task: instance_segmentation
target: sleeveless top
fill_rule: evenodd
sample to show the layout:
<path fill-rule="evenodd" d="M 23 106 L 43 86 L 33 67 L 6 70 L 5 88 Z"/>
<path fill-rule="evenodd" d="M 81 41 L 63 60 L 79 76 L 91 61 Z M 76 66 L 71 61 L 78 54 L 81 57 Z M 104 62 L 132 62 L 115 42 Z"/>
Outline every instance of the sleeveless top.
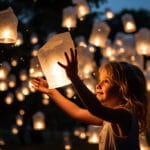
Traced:
<path fill-rule="evenodd" d="M 99 141 L 99 150 L 140 150 L 139 141 L 139 132 L 138 123 L 134 116 L 132 116 L 132 119 L 131 128 L 129 132 L 128 136 L 122 137 L 117 136 L 113 131 L 112 127 L 110 122 L 107 122 L 105 120 L 102 128 L 100 132 Z"/>

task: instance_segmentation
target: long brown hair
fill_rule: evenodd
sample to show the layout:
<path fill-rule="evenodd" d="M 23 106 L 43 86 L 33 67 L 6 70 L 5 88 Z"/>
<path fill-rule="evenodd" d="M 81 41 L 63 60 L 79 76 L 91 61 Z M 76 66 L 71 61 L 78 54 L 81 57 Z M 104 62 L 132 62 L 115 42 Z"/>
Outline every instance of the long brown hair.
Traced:
<path fill-rule="evenodd" d="M 119 92 L 122 97 L 124 101 L 123 105 L 121 105 L 130 111 L 135 114 L 139 122 L 140 133 L 146 129 L 147 121 L 146 122 L 147 109 L 147 105 L 146 86 L 146 80 L 144 75 L 142 71 L 136 66 L 132 64 L 130 64 L 126 62 L 117 62 L 113 61 L 101 66 L 102 69 L 104 67 L 107 71 L 108 75 L 112 81 L 116 83 L 119 87 Z"/>

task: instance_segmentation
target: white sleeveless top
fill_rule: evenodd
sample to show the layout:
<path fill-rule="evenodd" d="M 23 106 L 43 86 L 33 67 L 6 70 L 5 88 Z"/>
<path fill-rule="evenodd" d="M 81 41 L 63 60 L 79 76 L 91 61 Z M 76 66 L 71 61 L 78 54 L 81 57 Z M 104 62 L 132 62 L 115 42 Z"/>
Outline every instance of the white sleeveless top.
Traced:
<path fill-rule="evenodd" d="M 101 131 L 100 130 L 99 145 L 99 150 L 140 150 L 139 145 L 139 131 L 138 124 L 135 118 L 136 117 L 132 117 L 132 122 L 131 129 L 128 135 L 129 136 L 124 137 L 120 137 L 118 136 L 114 133 L 110 122 L 108 122 L 104 121 L 104 124 Z"/>

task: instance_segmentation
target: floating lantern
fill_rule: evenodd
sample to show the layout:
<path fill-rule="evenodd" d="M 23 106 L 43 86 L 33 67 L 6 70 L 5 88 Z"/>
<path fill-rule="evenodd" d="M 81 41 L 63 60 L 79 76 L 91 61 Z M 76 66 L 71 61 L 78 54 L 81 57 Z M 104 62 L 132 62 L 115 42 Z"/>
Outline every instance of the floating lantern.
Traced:
<path fill-rule="evenodd" d="M 43 74 L 39 60 L 37 57 L 33 57 L 30 62 L 29 76 L 32 78 L 43 77 Z"/>
<path fill-rule="evenodd" d="M 9 88 L 8 87 L 6 80 L 2 80 L 4 81 L 0 81 L 0 91 L 5 91 Z"/>
<path fill-rule="evenodd" d="M 32 33 L 30 39 L 30 43 L 33 44 L 37 44 L 39 40 L 38 37 L 37 33 Z"/>
<path fill-rule="evenodd" d="M 90 125 L 89 124 L 87 133 L 88 139 L 88 143 L 94 144 L 98 144 L 99 142 L 99 135 L 101 128 L 100 126 Z"/>
<path fill-rule="evenodd" d="M 24 41 L 23 40 L 23 36 L 21 32 L 18 32 L 18 36 L 16 41 L 15 46 L 19 46 L 22 45 Z"/>
<path fill-rule="evenodd" d="M 92 73 L 97 69 L 96 66 L 96 64 L 94 60 L 94 54 L 89 51 L 88 47 L 86 48 L 82 47 L 78 46 L 80 47 L 77 47 L 78 53 L 78 60 L 80 60 L 78 63 L 79 76 L 83 79 L 91 78 Z"/>
<path fill-rule="evenodd" d="M 136 49 L 138 54 L 141 55 L 148 55 L 149 57 L 150 53 L 150 30 L 146 28 L 141 28 L 138 33 L 135 34 L 136 44 Z"/>
<path fill-rule="evenodd" d="M 102 49 L 101 52 L 104 57 L 109 58 L 109 60 L 113 60 L 116 54 L 116 51 L 111 43 L 111 42 L 112 41 L 108 40 L 105 48 Z"/>
<path fill-rule="evenodd" d="M 12 92 L 10 92 L 6 95 L 5 99 L 5 103 L 8 105 L 12 104 L 13 103 L 14 95 Z"/>
<path fill-rule="evenodd" d="M 86 1 L 82 1 L 78 3 L 77 6 L 77 17 L 81 20 L 83 20 L 83 17 L 90 13 L 90 9 Z"/>
<path fill-rule="evenodd" d="M 108 9 L 108 7 L 105 11 L 105 15 L 107 19 L 111 19 L 114 18 L 114 14 L 111 9 Z"/>
<path fill-rule="evenodd" d="M 41 112 L 36 112 L 33 116 L 33 126 L 34 130 L 41 130 L 45 129 L 45 117 L 43 113 Z"/>
<path fill-rule="evenodd" d="M 123 27 L 124 27 L 124 31 L 128 33 L 135 32 L 136 30 L 136 26 L 134 21 L 134 17 L 133 19 L 132 15 L 128 14 L 124 14 L 122 17 Z"/>
<path fill-rule="evenodd" d="M 23 125 L 23 117 L 19 115 L 17 115 L 16 118 L 16 125 L 21 126 Z"/>
<path fill-rule="evenodd" d="M 17 135 L 19 132 L 18 128 L 15 126 L 13 126 L 11 130 L 12 134 Z"/>
<path fill-rule="evenodd" d="M 8 77 L 8 85 L 10 88 L 14 88 L 16 85 L 16 76 L 14 74 L 10 74 Z"/>
<path fill-rule="evenodd" d="M 5 80 L 6 79 L 9 72 L 10 72 L 11 68 L 8 62 L 4 61 L 4 63 L 3 61 L 1 65 L 0 63 L 0 80 Z"/>
<path fill-rule="evenodd" d="M 26 69 L 21 69 L 19 73 L 19 77 L 21 81 L 26 81 L 28 78 L 28 74 Z"/>
<path fill-rule="evenodd" d="M 99 20 L 95 22 L 93 26 L 91 35 L 90 36 L 89 43 L 94 45 L 98 47 L 103 47 L 101 48 L 105 47 L 107 39 L 108 36 L 110 31 L 110 27 L 108 26 L 106 22 Z"/>
<path fill-rule="evenodd" d="M 55 35 L 47 41 L 47 43 L 39 50 L 38 55 L 39 61 L 44 74 L 47 79 L 49 87 L 50 88 L 55 88 L 67 85 L 71 83 L 67 76 L 65 71 L 62 67 L 58 65 L 58 61 L 64 64 L 66 63 L 66 58 L 65 60 L 64 52 L 69 52 L 70 54 L 70 48 L 73 48 L 74 50 L 74 44 L 72 40 L 71 36 L 69 32 L 64 32 L 66 33 L 61 33 L 57 35 Z"/>
<path fill-rule="evenodd" d="M 75 28 L 76 26 L 76 9 L 75 8 L 70 6 L 71 7 L 68 7 L 64 9 L 63 10 L 63 16 L 62 27 L 68 28 L 70 31 L 70 28 Z"/>
<path fill-rule="evenodd" d="M 17 39 L 17 29 L 18 21 L 11 7 L 8 8 L 8 9 L 1 11 L 0 12 L 0 43 L 15 43 Z"/>

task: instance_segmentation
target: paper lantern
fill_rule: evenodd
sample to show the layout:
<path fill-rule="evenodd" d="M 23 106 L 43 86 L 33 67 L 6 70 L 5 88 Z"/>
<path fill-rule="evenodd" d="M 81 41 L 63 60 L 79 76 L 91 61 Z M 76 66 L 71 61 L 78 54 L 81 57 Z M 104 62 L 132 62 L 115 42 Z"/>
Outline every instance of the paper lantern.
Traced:
<path fill-rule="evenodd" d="M 23 117 L 19 115 L 17 115 L 16 118 L 16 125 L 21 126 L 23 125 Z"/>
<path fill-rule="evenodd" d="M 36 112 L 33 116 L 33 128 L 36 130 L 41 130 L 45 129 L 45 117 L 43 113 L 39 111 L 40 112 Z"/>
<path fill-rule="evenodd" d="M 11 7 L 8 8 L 8 9 L 1 11 L 0 12 L 0 43 L 15 43 L 17 39 L 17 29 L 18 21 Z"/>
<path fill-rule="evenodd" d="M 98 144 L 99 142 L 99 134 L 102 127 L 100 126 L 93 125 L 89 125 L 88 128 L 87 133 L 88 139 L 88 143 L 94 144 Z"/>
<path fill-rule="evenodd" d="M 43 77 L 43 73 L 38 59 L 37 57 L 33 57 L 30 62 L 29 76 L 32 78 Z"/>
<path fill-rule="evenodd" d="M 41 47 L 38 53 L 38 58 L 41 65 L 41 67 L 46 78 L 48 82 L 49 88 L 55 88 L 67 85 L 71 83 L 66 74 L 65 70 L 57 64 L 58 61 L 64 64 L 66 64 L 66 60 L 64 54 L 64 52 L 66 52 L 70 53 L 70 48 L 74 49 L 74 45 L 73 41 L 69 32 L 65 32 L 63 33 L 62 33 L 55 35 L 47 41 L 43 47 Z"/>
<path fill-rule="evenodd" d="M 149 57 L 150 53 L 150 30 L 146 28 L 141 28 L 138 33 L 135 34 L 136 44 L 136 49 L 138 54 L 141 55 L 148 55 Z"/>
<path fill-rule="evenodd" d="M 76 26 L 76 9 L 73 7 L 70 6 L 65 8 L 64 7 L 63 12 L 62 27 L 68 28 L 70 31 L 70 28 L 75 28 Z"/>
<path fill-rule="evenodd" d="M 90 9 L 86 1 L 83 1 L 77 4 L 77 17 L 81 20 L 83 20 L 83 17 L 88 14 L 90 13 Z"/>
<path fill-rule="evenodd" d="M 108 35 L 109 35 L 110 29 L 110 28 L 106 22 L 99 20 L 95 22 L 93 26 L 91 35 L 90 36 L 89 43 L 94 45 L 98 47 L 105 47 Z"/>
<path fill-rule="evenodd" d="M 2 64 L 0 66 L 0 80 L 5 80 L 7 77 L 11 69 L 10 64 L 6 61 L 2 62 Z"/>
<path fill-rule="evenodd" d="M 4 101 L 5 101 L 6 104 L 9 105 L 13 103 L 14 98 L 14 94 L 11 92 L 7 93 L 7 94 Z"/>
<path fill-rule="evenodd" d="M 124 30 L 125 32 L 130 33 L 136 31 L 136 26 L 134 21 L 134 17 L 133 19 L 132 15 L 128 14 L 124 14 L 122 17 L 122 19 Z"/>
<path fill-rule="evenodd" d="M 105 11 L 105 15 L 107 19 L 111 19 L 114 18 L 114 14 L 111 9 L 108 9 L 108 7 Z"/>

